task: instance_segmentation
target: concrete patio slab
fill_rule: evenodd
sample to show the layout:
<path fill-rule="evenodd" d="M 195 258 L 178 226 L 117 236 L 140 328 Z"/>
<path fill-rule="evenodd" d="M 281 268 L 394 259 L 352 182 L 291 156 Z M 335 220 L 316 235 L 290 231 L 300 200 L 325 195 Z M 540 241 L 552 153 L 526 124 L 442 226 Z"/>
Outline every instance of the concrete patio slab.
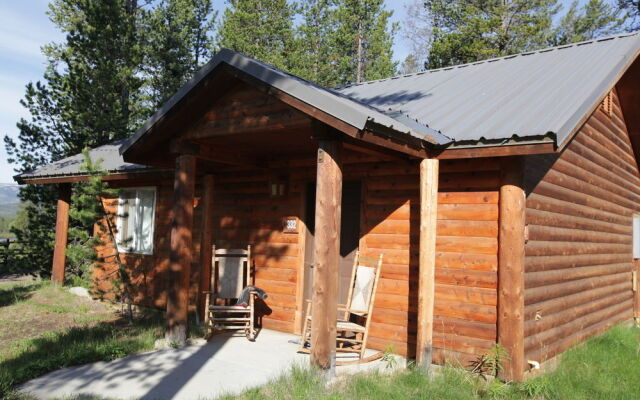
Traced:
<path fill-rule="evenodd" d="M 262 385 L 288 372 L 291 367 L 296 365 L 307 366 L 309 361 L 308 355 L 296 353 L 297 345 L 289 341 L 299 336 L 264 329 L 254 343 L 230 333 L 215 336 L 211 341 L 198 343 L 179 349 L 160 350 L 127 357 L 109 362 L 100 362 L 58 370 L 28 382 L 21 387 L 21 391 L 41 399 L 55 399 L 74 396 L 78 398 L 138 399 L 143 400 L 181 400 L 214 399 L 225 394 L 237 394 L 246 389 Z M 380 360 L 369 363 L 336 368 L 339 375 L 374 369 L 384 369 L 387 364 Z"/>

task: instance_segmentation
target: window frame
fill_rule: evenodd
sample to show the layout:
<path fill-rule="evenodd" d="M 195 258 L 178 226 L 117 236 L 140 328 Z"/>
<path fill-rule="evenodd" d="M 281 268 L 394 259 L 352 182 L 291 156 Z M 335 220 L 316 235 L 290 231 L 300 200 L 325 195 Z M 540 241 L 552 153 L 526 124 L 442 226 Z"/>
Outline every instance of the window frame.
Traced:
<path fill-rule="evenodd" d="M 640 259 L 640 214 L 632 214 L 632 251 L 634 259 Z"/>
<path fill-rule="evenodd" d="M 121 193 L 118 197 L 118 210 L 116 228 L 117 228 L 116 237 L 116 246 L 119 253 L 143 255 L 153 255 L 155 244 L 155 224 L 156 216 L 157 194 L 157 187 L 153 186 L 141 186 L 139 187 L 128 187 L 120 189 Z M 124 200 L 122 196 L 122 192 L 135 192 L 136 206 L 137 208 L 140 197 L 138 193 L 143 191 L 152 192 L 153 194 L 153 204 L 152 202 L 153 217 L 151 223 L 151 242 L 150 249 L 147 251 L 134 249 L 123 244 L 120 236 L 122 231 L 123 224 L 130 216 L 124 217 Z"/>

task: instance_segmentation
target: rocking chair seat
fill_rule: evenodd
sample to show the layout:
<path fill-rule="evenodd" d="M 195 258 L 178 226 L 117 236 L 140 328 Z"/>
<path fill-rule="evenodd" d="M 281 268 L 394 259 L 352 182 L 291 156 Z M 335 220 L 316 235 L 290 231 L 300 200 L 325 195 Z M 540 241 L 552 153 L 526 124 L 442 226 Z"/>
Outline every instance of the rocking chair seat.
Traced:
<path fill-rule="evenodd" d="M 345 321 L 338 321 L 337 326 L 337 330 L 340 331 L 361 332 L 365 332 L 366 328 L 356 323 Z"/>
<path fill-rule="evenodd" d="M 337 330 L 340 331 L 365 332 L 365 327 L 356 323 L 348 321 L 346 321 L 342 319 L 338 319 L 337 322 Z M 310 322 L 312 319 L 312 315 L 307 315 L 306 319 Z"/>

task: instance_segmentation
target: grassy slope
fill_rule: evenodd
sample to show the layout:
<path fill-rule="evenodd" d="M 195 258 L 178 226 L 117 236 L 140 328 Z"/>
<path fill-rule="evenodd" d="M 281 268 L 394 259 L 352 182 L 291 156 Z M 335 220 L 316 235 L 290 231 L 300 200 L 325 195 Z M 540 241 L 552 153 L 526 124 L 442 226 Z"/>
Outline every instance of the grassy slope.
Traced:
<path fill-rule="evenodd" d="M 130 354 L 153 349 L 154 341 L 163 334 L 163 320 L 159 317 L 139 318 L 132 324 L 119 317 L 111 307 L 69 294 L 65 289 L 38 282 L 0 285 L 0 398 L 12 398 L 12 391 L 15 386 L 28 380 L 66 366 L 82 364 L 94 361 L 110 360 Z"/>
<path fill-rule="evenodd" d="M 306 370 L 295 369 L 288 375 L 270 384 L 226 399 L 486 399 L 609 399 L 640 399 L 640 329 L 619 326 L 566 353 L 556 371 L 523 384 L 504 384 L 498 381 L 488 382 L 455 368 L 447 368 L 431 381 L 414 368 L 390 375 L 366 374 L 350 377 L 327 389 L 318 376 Z M 0 284 L 0 398 L 11 398 L 11 390 L 15 385 L 61 367 L 101 360 L 110 360 L 134 353 L 151 349 L 156 338 L 161 337 L 163 330 L 163 320 L 157 316 L 138 320 L 131 325 L 117 316 L 111 308 L 71 295 L 63 289 L 43 283 Z"/>

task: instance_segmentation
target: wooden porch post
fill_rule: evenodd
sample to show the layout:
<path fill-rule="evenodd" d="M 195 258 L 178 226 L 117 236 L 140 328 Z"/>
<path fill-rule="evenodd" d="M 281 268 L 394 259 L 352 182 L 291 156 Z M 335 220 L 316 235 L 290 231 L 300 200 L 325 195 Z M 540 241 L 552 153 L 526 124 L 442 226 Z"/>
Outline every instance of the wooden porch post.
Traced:
<path fill-rule="evenodd" d="M 202 210 L 201 231 L 199 264 L 200 266 L 200 278 L 198 296 L 198 311 L 204 321 L 206 316 L 204 291 L 210 291 L 213 235 L 213 202 L 214 180 L 213 175 L 209 174 L 204 176 L 203 183 Z"/>
<path fill-rule="evenodd" d="M 315 225 L 315 261 L 312 300 L 311 349 L 311 364 L 327 372 L 330 376 L 335 374 L 337 311 L 338 295 L 341 212 L 342 184 L 341 155 L 341 143 L 335 140 L 327 139 L 320 139 L 317 158 L 316 204 Z"/>
<path fill-rule="evenodd" d="M 184 344 L 187 338 L 188 330 L 188 307 L 191 265 L 193 256 L 192 251 L 193 205 L 195 186 L 195 156 L 187 154 L 179 154 L 176 159 L 173 202 L 173 219 L 171 232 L 170 267 L 170 281 L 167 299 L 167 326 L 166 339 L 167 343 L 173 343 Z"/>
<path fill-rule="evenodd" d="M 69 217 L 69 213 L 71 193 L 71 183 L 59 183 L 57 206 L 54 249 L 52 269 L 52 283 L 63 285 L 65 276 L 66 250 L 67 246 Z"/>
<path fill-rule="evenodd" d="M 635 259 L 634 263 L 632 275 L 633 282 L 632 283 L 633 294 L 634 312 L 634 321 L 636 325 L 640 326 L 640 259 Z"/>
<path fill-rule="evenodd" d="M 439 159 L 423 159 L 420 164 L 420 228 L 419 251 L 419 285 L 418 308 L 418 324 L 416 358 L 417 363 L 429 373 L 431 368 L 432 360 L 433 327 L 435 292 L 435 281 L 437 213 L 439 165 Z"/>
<path fill-rule="evenodd" d="M 524 350 L 524 270 L 525 248 L 525 192 L 523 186 L 523 159 L 516 157 L 504 159 L 501 169 L 502 173 L 500 192 L 499 215 L 498 293 L 498 343 L 508 351 L 510 359 L 505 362 L 504 369 L 500 377 L 507 381 L 522 381 L 525 369 Z"/>

